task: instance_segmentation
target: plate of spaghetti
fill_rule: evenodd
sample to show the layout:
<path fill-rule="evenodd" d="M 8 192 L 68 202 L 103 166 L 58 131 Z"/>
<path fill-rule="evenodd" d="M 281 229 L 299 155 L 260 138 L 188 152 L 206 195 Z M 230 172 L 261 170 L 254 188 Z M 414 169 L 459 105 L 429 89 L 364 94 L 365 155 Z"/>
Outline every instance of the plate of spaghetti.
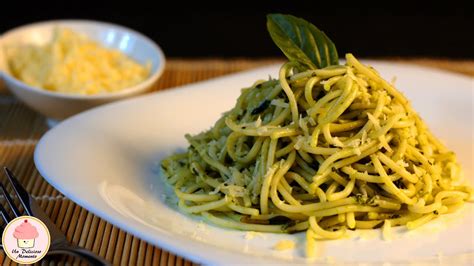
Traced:
<path fill-rule="evenodd" d="M 106 220 L 148 241 L 200 263 L 217 264 L 250 263 L 405 263 L 409 262 L 470 264 L 474 258 L 473 226 L 474 222 L 472 151 L 473 147 L 472 78 L 416 66 L 383 61 L 360 61 L 349 52 L 340 63 L 335 45 L 322 31 L 304 20 L 289 15 L 273 14 L 268 16 L 267 26 L 272 38 L 288 59 L 286 63 L 249 71 L 104 106 L 73 117 L 49 131 L 40 141 L 35 152 L 35 162 L 41 174 L 62 193 Z"/>

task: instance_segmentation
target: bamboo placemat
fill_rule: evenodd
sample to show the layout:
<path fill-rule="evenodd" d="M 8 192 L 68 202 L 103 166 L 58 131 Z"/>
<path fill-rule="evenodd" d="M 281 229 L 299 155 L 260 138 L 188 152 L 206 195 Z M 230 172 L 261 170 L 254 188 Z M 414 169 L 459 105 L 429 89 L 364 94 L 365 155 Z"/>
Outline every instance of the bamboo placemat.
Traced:
<path fill-rule="evenodd" d="M 66 235 L 69 240 L 102 256 L 115 265 L 193 265 L 193 263 L 180 257 L 145 242 L 134 236 L 123 231 L 94 215 L 65 197 L 45 181 L 34 167 L 33 154 L 35 146 L 40 137 L 48 130 L 44 117 L 31 110 L 19 102 L 4 89 L 0 89 L 0 166 L 8 166 L 19 177 L 20 181 L 33 196 L 39 201 L 41 206 Z M 160 90 L 195 82 L 231 73 L 274 63 L 280 61 L 273 59 L 247 60 L 243 59 L 222 60 L 216 59 L 194 60 L 172 59 L 167 62 L 166 70 L 157 85 L 156 90 Z M 404 60 L 392 58 L 393 61 L 410 63 L 442 69 L 467 75 L 474 76 L 474 60 L 457 61 L 426 59 L 416 59 Z M 46 265 L 59 265 L 74 264 L 79 262 L 70 258 L 61 258 L 53 261 L 42 261 Z M 5 265 L 15 264 L 1 251 L 0 256 L 0 264 Z M 5 181 L 2 174 L 1 180 Z"/>

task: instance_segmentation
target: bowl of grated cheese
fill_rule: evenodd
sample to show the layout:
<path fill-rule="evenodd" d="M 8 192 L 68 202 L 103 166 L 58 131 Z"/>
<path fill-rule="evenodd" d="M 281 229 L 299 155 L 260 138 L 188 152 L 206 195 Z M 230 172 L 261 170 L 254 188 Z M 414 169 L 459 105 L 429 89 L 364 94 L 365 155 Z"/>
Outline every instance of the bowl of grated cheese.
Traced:
<path fill-rule="evenodd" d="M 88 109 L 99 105 L 145 93 L 152 90 L 155 86 L 164 69 L 165 63 L 165 57 L 160 47 L 147 37 L 138 32 L 121 26 L 103 22 L 84 20 L 59 20 L 31 24 L 7 31 L 0 38 L 0 81 L 19 99 L 31 108 L 47 117 L 50 124 L 61 120 Z"/>

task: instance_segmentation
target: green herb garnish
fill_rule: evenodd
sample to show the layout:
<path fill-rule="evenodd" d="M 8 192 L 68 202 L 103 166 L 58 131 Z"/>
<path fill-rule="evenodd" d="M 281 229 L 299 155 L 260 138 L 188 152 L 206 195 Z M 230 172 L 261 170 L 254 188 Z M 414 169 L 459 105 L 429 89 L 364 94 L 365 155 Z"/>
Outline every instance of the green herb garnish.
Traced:
<path fill-rule="evenodd" d="M 338 54 L 334 43 L 328 38 L 324 32 L 320 31 L 317 27 L 303 19 L 295 17 L 291 15 L 275 14 L 269 14 L 267 17 L 267 28 L 270 35 L 273 40 L 291 62 L 296 62 L 305 67 L 311 69 L 317 69 L 324 68 L 331 65 L 338 65 Z"/>
<path fill-rule="evenodd" d="M 270 100 L 265 99 L 267 100 L 263 100 L 256 108 L 252 110 L 251 114 L 254 115 L 262 113 L 264 110 L 268 108 L 271 102 L 270 101 Z"/>

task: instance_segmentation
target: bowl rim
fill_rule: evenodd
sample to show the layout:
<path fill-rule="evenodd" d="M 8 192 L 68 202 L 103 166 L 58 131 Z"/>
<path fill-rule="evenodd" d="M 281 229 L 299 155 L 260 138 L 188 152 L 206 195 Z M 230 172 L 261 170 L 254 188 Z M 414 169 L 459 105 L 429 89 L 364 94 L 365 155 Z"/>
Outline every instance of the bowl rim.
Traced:
<path fill-rule="evenodd" d="M 88 95 L 50 91 L 34 86 L 29 85 L 15 77 L 6 71 L 0 69 L 0 76 L 5 81 L 13 83 L 14 85 L 30 92 L 58 98 L 81 100 L 95 100 L 121 98 L 130 94 L 133 94 L 144 90 L 155 82 L 163 73 L 166 63 L 166 58 L 160 46 L 147 36 L 133 29 L 121 25 L 103 21 L 83 19 L 61 19 L 57 20 L 49 20 L 30 23 L 13 28 L 0 35 L 0 49 L 3 49 L 2 46 L 3 41 L 10 35 L 29 29 L 42 26 L 47 26 L 50 24 L 59 24 L 63 23 L 78 24 L 86 24 L 94 26 L 110 27 L 121 31 L 125 31 L 135 35 L 151 45 L 158 57 L 157 69 L 144 80 L 137 84 L 117 91 L 98 94 Z M 5 62 L 8 58 L 4 58 Z"/>

